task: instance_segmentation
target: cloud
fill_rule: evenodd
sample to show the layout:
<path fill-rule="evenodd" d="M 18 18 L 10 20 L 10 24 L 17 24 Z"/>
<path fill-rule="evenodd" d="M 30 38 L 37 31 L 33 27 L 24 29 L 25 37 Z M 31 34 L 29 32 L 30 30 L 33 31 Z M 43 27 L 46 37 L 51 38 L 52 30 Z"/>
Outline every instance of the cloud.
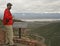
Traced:
<path fill-rule="evenodd" d="M 36 13 L 37 11 L 37 13 L 46 12 L 60 12 L 60 0 L 8 0 L 10 1 L 6 0 L 2 1 L 4 0 L 0 0 L 1 3 L 0 4 L 1 5 L 0 8 L 1 9 L 3 9 L 1 11 L 5 8 L 7 3 L 10 2 L 13 4 L 12 9 L 11 11 L 15 13 L 26 12 L 32 12 Z M 4 6 L 3 7 L 3 5 L 4 5 Z"/>

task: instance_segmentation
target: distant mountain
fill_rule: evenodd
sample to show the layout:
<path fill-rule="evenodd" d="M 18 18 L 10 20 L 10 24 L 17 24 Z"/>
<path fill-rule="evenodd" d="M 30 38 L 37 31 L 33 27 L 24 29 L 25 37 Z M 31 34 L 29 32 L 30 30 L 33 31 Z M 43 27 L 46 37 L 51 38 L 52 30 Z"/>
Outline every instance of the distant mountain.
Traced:
<path fill-rule="evenodd" d="M 60 13 L 13 13 L 14 18 L 17 19 L 60 19 Z M 4 17 L 2 16 L 4 15 L 0 13 L 0 18 Z"/>
<path fill-rule="evenodd" d="M 60 13 L 14 13 L 13 16 L 17 19 L 60 19 Z"/>
<path fill-rule="evenodd" d="M 4 17 L 3 16 L 2 12 L 1 14 L 0 12 L 0 18 Z"/>

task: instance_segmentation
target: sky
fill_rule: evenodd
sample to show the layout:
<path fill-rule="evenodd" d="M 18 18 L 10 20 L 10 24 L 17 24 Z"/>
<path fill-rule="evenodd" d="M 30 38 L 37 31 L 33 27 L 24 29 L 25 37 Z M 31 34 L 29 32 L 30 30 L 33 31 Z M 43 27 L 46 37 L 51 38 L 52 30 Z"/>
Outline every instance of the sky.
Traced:
<path fill-rule="evenodd" d="M 0 0 L 0 13 L 4 13 L 3 12 L 6 7 L 6 4 L 10 2 L 11 3 L 13 4 L 11 11 L 13 13 L 60 13 L 60 0 Z"/>

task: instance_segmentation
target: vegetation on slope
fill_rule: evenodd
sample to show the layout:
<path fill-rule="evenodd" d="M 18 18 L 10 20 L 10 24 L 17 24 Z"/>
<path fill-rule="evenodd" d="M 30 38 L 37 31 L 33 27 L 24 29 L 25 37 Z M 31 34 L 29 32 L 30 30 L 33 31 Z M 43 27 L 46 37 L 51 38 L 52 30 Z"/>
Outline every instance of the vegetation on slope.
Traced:
<path fill-rule="evenodd" d="M 51 23 L 47 25 L 41 27 L 41 26 L 37 28 L 31 30 L 30 34 L 39 34 L 37 35 L 42 36 L 46 39 L 46 43 L 49 44 L 48 42 L 52 40 L 54 40 L 52 41 L 53 43 L 56 38 L 58 40 L 59 37 L 60 39 L 60 22 L 54 22 L 52 23 Z M 56 46 L 54 44 L 51 45 Z M 56 42 L 58 42 L 57 40 Z M 32 37 L 33 37 L 33 36 L 32 35 Z"/>

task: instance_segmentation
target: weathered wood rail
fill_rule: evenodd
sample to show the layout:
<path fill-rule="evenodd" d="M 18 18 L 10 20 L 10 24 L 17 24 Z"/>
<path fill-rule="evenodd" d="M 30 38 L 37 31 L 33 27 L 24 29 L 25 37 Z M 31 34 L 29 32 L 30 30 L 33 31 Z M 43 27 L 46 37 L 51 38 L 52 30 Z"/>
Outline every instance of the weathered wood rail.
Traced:
<path fill-rule="evenodd" d="M 21 27 L 18 27 L 19 31 L 18 32 L 19 34 L 19 38 L 21 38 Z M 16 22 L 23 22 L 25 21 L 19 20 L 14 19 L 13 21 Z M 1 23 L 2 21 L 2 19 L 0 19 Z"/>

